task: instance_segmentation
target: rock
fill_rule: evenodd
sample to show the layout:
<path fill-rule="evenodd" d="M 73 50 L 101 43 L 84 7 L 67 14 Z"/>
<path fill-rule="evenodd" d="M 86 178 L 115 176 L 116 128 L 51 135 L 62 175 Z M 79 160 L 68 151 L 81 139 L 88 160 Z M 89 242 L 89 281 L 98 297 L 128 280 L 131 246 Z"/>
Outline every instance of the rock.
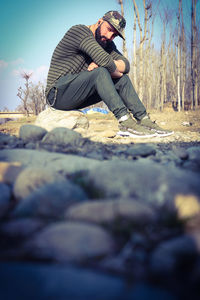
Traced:
<path fill-rule="evenodd" d="M 185 168 L 193 171 L 198 172 L 200 171 L 200 148 L 193 146 L 195 147 L 191 147 L 186 150 L 187 153 L 189 157 L 188 160 L 185 161 L 183 165 L 184 167 Z"/>
<path fill-rule="evenodd" d="M 75 220 L 79 220 L 89 222 L 108 224 L 111 224 L 114 220 L 122 218 L 122 220 L 131 221 L 137 224 L 144 224 L 155 220 L 155 215 L 153 210 L 147 205 L 143 203 L 129 199 L 117 199 L 115 200 L 109 200 L 103 201 L 97 200 L 73 205 L 67 210 L 65 214 L 66 218 Z"/>
<path fill-rule="evenodd" d="M 45 129 L 38 126 L 33 125 L 29 124 L 26 124 L 21 126 L 19 132 L 19 137 L 25 142 L 36 141 L 40 141 L 44 136 L 47 132 Z"/>
<path fill-rule="evenodd" d="M 113 252 L 114 248 L 114 242 L 111 236 L 105 230 L 100 227 L 96 225 L 90 225 L 82 223 L 65 222 L 61 222 L 50 225 L 39 233 L 28 242 L 25 247 L 27 250 L 28 255 L 42 259 L 51 259 L 58 262 L 80 262 L 85 261 L 91 258 L 98 258 L 109 254 Z"/>
<path fill-rule="evenodd" d="M 46 134 L 42 140 L 42 143 L 45 144 L 59 145 L 63 146 L 67 145 L 78 146 L 82 140 L 82 138 L 81 134 L 72 130 L 65 128 L 56 128 Z"/>
<path fill-rule="evenodd" d="M 8 146 L 11 148 L 15 148 L 18 144 L 19 143 L 19 139 L 15 136 L 10 136 L 9 134 L 5 134 L 1 132 L 0 133 L 0 145 L 1 147 Z"/>
<path fill-rule="evenodd" d="M 10 162 L 16 162 L 16 161 L 20 163 L 24 166 L 44 168 L 47 166 L 52 172 L 56 172 L 65 175 L 77 172 L 84 171 L 88 170 L 97 166 L 101 163 L 97 160 L 87 158 L 74 155 L 70 155 L 58 153 L 51 153 L 43 151 L 35 150 L 13 149 L 11 150 L 4 150 L 0 151 L 0 160 Z"/>
<path fill-rule="evenodd" d="M 142 157 L 147 157 L 151 155 L 155 155 L 156 153 L 156 146 L 151 144 L 139 144 L 128 148 L 126 152 L 127 154 L 132 156 L 135 157 L 141 156 Z"/>
<path fill-rule="evenodd" d="M 12 163 L 6 162 L 0 162 L 0 182 L 8 183 L 9 184 L 13 184 L 19 174 L 23 169 L 23 168 L 19 162 L 10 162 Z"/>
<path fill-rule="evenodd" d="M 121 279 L 116 276 L 107 275 L 96 271 L 70 266 L 50 265 L 39 263 L 18 263 L 20 262 L 4 263 L 0 262 L 0 283 L 1 299 L 11 299 L 20 300 L 24 299 L 35 300 L 37 299 L 42 300 L 95 300 L 124 300 L 128 291 L 126 283 Z"/>
<path fill-rule="evenodd" d="M 78 111 L 65 111 L 57 110 L 50 108 L 48 108 L 42 112 L 38 115 L 36 119 L 35 124 L 44 128 L 48 131 L 50 131 L 55 128 L 59 127 L 63 127 L 65 128 L 78 130 L 81 129 L 88 129 L 89 125 L 88 119 L 87 118 L 82 112 Z"/>
<path fill-rule="evenodd" d="M 62 218 L 64 213 L 65 209 L 75 201 L 82 201 L 87 199 L 86 195 L 80 187 L 66 180 L 61 181 L 47 184 L 31 193 L 30 195 L 19 202 L 12 214 L 12 216 L 17 217 L 37 217 L 37 216 L 49 218 L 58 218 L 58 219 Z"/>
<path fill-rule="evenodd" d="M 191 218 L 196 217 L 198 214 L 200 217 L 200 203 L 198 200 L 198 198 L 193 195 L 188 195 L 178 194 L 175 198 L 175 203 L 177 211 L 178 218 L 182 220 L 187 220 Z"/>
<path fill-rule="evenodd" d="M 65 217 L 68 219 L 79 221 L 93 222 L 96 223 L 108 223 L 112 222 L 115 218 L 116 217 L 115 210 L 115 201 L 109 200 L 104 201 L 99 200 L 96 201 L 88 201 L 84 203 L 80 203 L 72 205 L 69 209 L 67 209 L 65 213 Z"/>
<path fill-rule="evenodd" d="M 4 223 L 0 226 L 0 230 L 1 234 L 5 235 L 10 238 L 26 238 L 30 237 L 30 235 L 42 228 L 44 226 L 44 222 L 41 221 L 41 220 L 25 218 L 23 219 L 11 220 Z"/>
<path fill-rule="evenodd" d="M 18 176 L 14 184 L 14 196 L 18 199 L 22 199 L 27 197 L 33 192 L 48 183 L 52 183 L 56 181 L 56 182 L 64 180 L 64 177 L 59 174 L 52 172 L 51 169 L 46 168 L 42 167 L 43 168 L 35 167 L 31 167 L 24 169 Z"/>
<path fill-rule="evenodd" d="M 192 160 L 200 163 L 200 147 L 191 147 L 187 149 L 187 152 L 189 156 L 189 160 Z"/>
<path fill-rule="evenodd" d="M 88 176 L 85 175 L 83 179 L 85 182 L 86 189 L 91 197 L 106 198 L 131 198 L 138 199 L 157 205 L 167 205 L 169 209 L 175 209 L 174 199 L 177 194 L 193 195 L 199 198 L 200 194 L 199 176 L 194 176 L 194 172 L 185 172 L 177 168 L 169 166 L 163 166 L 149 160 L 139 159 L 139 160 L 130 162 L 117 160 L 103 162 L 96 168 L 90 169 Z"/>
<path fill-rule="evenodd" d="M 5 184 L 4 183 L 0 183 L 0 218 L 4 216 L 8 210 L 10 205 L 11 191 L 9 187 Z"/>
<path fill-rule="evenodd" d="M 152 273 L 160 275 L 165 276 L 179 270 L 181 266 L 181 272 L 186 272 L 191 271 L 196 260 L 198 253 L 196 246 L 195 240 L 191 236 L 187 235 L 176 237 L 170 240 L 162 242 L 153 252 L 150 258 L 150 266 Z"/>

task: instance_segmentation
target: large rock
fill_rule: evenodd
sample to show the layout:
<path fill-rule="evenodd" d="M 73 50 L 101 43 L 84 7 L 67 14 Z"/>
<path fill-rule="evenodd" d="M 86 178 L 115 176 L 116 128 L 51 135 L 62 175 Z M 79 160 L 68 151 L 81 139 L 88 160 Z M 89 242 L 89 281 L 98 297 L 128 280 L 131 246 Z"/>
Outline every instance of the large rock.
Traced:
<path fill-rule="evenodd" d="M 16 162 L 20 163 L 24 166 L 44 168 L 48 166 L 48 169 L 51 169 L 52 172 L 56 172 L 65 175 L 81 171 L 85 171 L 95 167 L 101 164 L 101 162 L 97 160 L 78 156 L 76 155 L 70 155 L 58 153 L 50 153 L 45 151 L 22 149 L 15 149 L 9 150 L 5 149 L 5 150 L 0 151 L 0 160 L 7 162 Z"/>
<path fill-rule="evenodd" d="M 79 220 L 89 222 L 108 224 L 110 224 L 117 219 L 119 219 L 133 222 L 141 225 L 155 220 L 155 213 L 147 204 L 132 200 L 133 199 L 116 199 L 114 200 L 110 200 L 102 201 L 104 200 L 89 201 L 80 204 L 76 204 L 72 206 L 67 210 L 65 214 L 66 218 L 75 220 Z"/>
<path fill-rule="evenodd" d="M 12 299 L 19 300 L 27 299 L 32 300 L 92 300 L 125 300 L 129 290 L 124 280 L 112 275 L 108 275 L 87 269 L 80 268 L 69 266 L 51 265 L 39 263 L 18 263 L 14 262 L 10 263 L 0 263 L 0 292 L 2 300 L 8 300 Z M 172 300 L 169 297 L 168 300 Z"/>
<path fill-rule="evenodd" d="M 96 225 L 91 225 L 82 223 L 74 222 L 59 222 L 51 225 L 39 233 L 34 236 L 30 241 L 28 241 L 25 247 L 27 254 L 40 259 L 52 259 L 59 262 L 79 262 L 87 260 L 91 258 L 98 258 L 109 254 L 113 252 L 114 248 L 114 241 L 110 234 L 100 227 Z"/>
<path fill-rule="evenodd" d="M 19 132 L 19 136 L 22 140 L 26 142 L 37 141 L 41 140 L 43 137 L 47 132 L 45 129 L 38 126 L 33 125 L 29 124 L 26 124 L 21 126 Z"/>
<path fill-rule="evenodd" d="M 51 183 L 47 184 L 36 190 L 27 197 L 20 201 L 15 209 L 12 214 L 13 216 L 18 217 L 35 217 L 58 218 L 58 219 L 62 218 L 65 210 L 70 205 L 75 201 L 82 201 L 87 199 L 87 196 L 81 188 L 67 180 L 63 180 L 63 181 Z"/>
<path fill-rule="evenodd" d="M 21 199 L 27 197 L 36 190 L 48 183 L 52 183 L 56 181 L 56 182 L 64 180 L 64 177 L 59 174 L 52 172 L 51 169 L 46 168 L 42 167 L 41 168 L 37 167 L 31 167 L 24 169 L 18 176 L 14 184 L 14 194 L 17 199 Z"/>
<path fill-rule="evenodd" d="M 19 174 L 23 169 L 23 168 L 19 162 L 0 162 L 0 182 L 8 183 L 9 184 L 13 184 Z"/>
<path fill-rule="evenodd" d="M 55 145 L 66 146 L 64 145 L 78 146 L 82 142 L 82 138 L 81 134 L 72 130 L 65 128 L 56 128 L 46 134 L 42 140 L 42 143 L 46 144 Z"/>
<path fill-rule="evenodd" d="M 177 271 L 181 268 L 182 272 L 191 272 L 197 260 L 199 253 L 200 248 L 197 248 L 196 243 L 195 236 L 185 235 L 181 235 L 183 236 L 176 237 L 172 239 L 165 241 L 159 244 L 153 252 L 150 258 L 150 267 L 152 272 L 161 276 L 165 276 L 171 274 L 175 271 Z"/>
<path fill-rule="evenodd" d="M 65 111 L 57 110 L 50 108 L 48 108 L 42 112 L 38 115 L 36 119 L 35 124 L 44 128 L 48 131 L 50 131 L 55 128 L 59 127 L 63 127 L 71 129 L 79 130 L 80 129 L 86 129 L 89 127 L 89 123 L 87 118 L 82 112 L 78 111 Z"/>
<path fill-rule="evenodd" d="M 103 162 L 96 168 L 91 169 L 88 176 L 83 178 L 88 189 L 91 193 L 93 197 L 110 198 L 115 198 L 117 197 L 141 199 L 150 203 L 159 205 L 168 204 L 168 207 L 175 208 L 175 196 L 179 194 L 188 195 L 193 195 L 199 198 L 200 194 L 199 176 L 192 172 L 186 172 L 174 167 L 166 166 L 162 166 L 149 160 L 140 159 L 136 161 L 130 162 L 118 160 Z"/>
<path fill-rule="evenodd" d="M 7 237 L 17 239 L 22 238 L 26 238 L 30 237 L 30 235 L 42 228 L 45 224 L 44 222 L 38 219 L 24 218 L 20 218 L 22 219 L 16 219 L 5 222 L 0 226 L 0 233 Z"/>

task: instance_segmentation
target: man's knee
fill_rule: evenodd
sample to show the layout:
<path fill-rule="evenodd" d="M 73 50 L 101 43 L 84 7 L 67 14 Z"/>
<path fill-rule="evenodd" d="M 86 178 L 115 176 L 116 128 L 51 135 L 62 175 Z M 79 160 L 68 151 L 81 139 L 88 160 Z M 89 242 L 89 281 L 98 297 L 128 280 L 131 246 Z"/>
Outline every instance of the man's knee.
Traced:
<path fill-rule="evenodd" d="M 106 68 L 102 67 L 99 67 L 95 69 L 91 72 L 94 72 L 95 77 L 98 79 L 107 79 L 110 74 Z"/>
<path fill-rule="evenodd" d="M 124 74 L 120 79 L 121 82 L 126 83 L 130 83 L 130 79 L 128 75 Z"/>

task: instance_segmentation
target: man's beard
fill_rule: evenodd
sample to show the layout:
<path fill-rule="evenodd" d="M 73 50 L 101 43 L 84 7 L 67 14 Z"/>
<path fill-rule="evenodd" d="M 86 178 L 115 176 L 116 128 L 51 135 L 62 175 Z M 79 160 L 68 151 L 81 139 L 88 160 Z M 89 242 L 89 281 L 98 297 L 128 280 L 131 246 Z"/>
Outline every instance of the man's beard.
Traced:
<path fill-rule="evenodd" d="M 102 23 L 95 31 L 95 38 L 97 42 L 98 42 L 101 47 L 106 48 L 108 41 L 106 40 L 102 41 L 102 38 L 106 38 L 105 36 L 101 36 L 100 30 L 101 28 Z"/>

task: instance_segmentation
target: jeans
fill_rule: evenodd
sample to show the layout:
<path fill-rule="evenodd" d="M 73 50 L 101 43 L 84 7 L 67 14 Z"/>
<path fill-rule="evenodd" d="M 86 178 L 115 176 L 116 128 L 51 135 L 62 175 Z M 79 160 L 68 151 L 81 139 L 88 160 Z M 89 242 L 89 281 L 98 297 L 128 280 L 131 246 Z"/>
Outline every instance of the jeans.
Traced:
<path fill-rule="evenodd" d="M 99 67 L 91 71 L 83 71 L 77 74 L 68 74 L 59 78 L 53 88 L 51 89 L 47 98 L 50 105 L 52 105 L 55 109 L 68 110 L 81 109 L 96 103 L 103 101 L 114 115 L 118 119 L 125 115 L 126 115 L 129 110 L 137 120 L 141 120 L 146 114 L 146 110 L 139 98 L 128 76 L 124 75 L 120 78 L 112 79 L 109 72 L 104 67 Z"/>

